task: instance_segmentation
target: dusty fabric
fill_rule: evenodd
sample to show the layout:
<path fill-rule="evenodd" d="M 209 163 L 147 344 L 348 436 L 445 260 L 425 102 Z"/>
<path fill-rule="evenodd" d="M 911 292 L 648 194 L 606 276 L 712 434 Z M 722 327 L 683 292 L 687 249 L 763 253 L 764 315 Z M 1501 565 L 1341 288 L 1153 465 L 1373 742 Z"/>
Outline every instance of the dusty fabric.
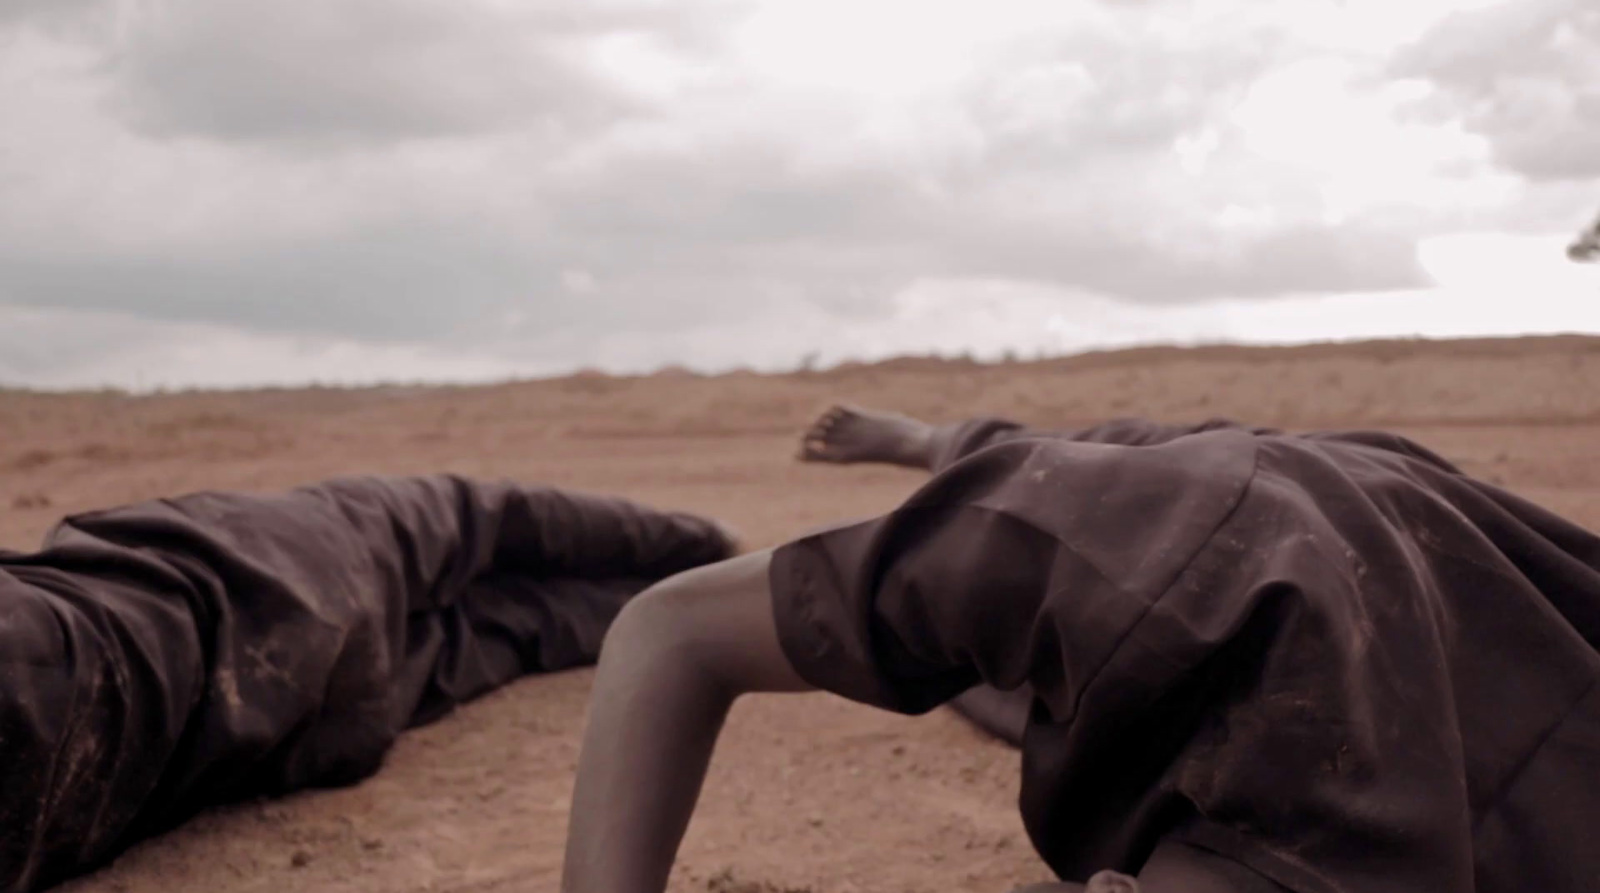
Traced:
<path fill-rule="evenodd" d="M 206 493 L 68 518 L 35 555 L 0 555 L 0 891 L 32 890 L 98 865 L 137 839 L 168 828 L 205 805 L 255 795 L 353 782 L 375 771 L 397 734 L 519 675 L 593 661 L 609 622 L 629 596 L 657 578 L 726 556 L 731 546 L 714 524 L 691 516 L 656 512 L 622 500 L 444 477 L 346 479 L 272 496 Z"/>
<path fill-rule="evenodd" d="M 930 709 L 981 680 L 1007 690 L 1029 682 L 1036 692 L 1024 741 L 1021 811 L 1036 848 L 1062 879 L 1081 882 L 1103 868 L 1135 874 L 1160 839 L 1178 840 L 1227 857 L 1292 890 L 1433 893 L 1600 890 L 1600 849 L 1591 844 L 1600 813 L 1600 538 L 1513 495 L 1468 477 L 1422 447 L 1390 434 L 1361 432 L 1290 436 L 1218 423 L 1187 429 L 1125 421 L 1082 432 L 1040 436 L 1007 423 L 978 421 L 952 431 L 945 467 L 899 509 L 883 517 L 818 533 L 779 549 L 771 566 L 774 607 L 786 653 L 808 681 L 860 701 L 910 713 Z"/>

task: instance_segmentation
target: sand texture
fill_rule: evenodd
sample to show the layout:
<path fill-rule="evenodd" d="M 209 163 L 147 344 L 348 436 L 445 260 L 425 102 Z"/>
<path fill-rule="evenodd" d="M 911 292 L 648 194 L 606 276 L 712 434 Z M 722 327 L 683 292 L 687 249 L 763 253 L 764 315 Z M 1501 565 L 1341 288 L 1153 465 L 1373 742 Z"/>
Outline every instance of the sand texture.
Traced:
<path fill-rule="evenodd" d="M 633 379 L 586 374 L 555 380 L 469 388 L 323 389 L 153 395 L 0 393 L 0 547 L 31 549 L 55 518 L 78 510 L 200 489 L 273 489 L 338 474 L 452 471 L 605 491 L 724 518 L 753 545 L 773 544 L 821 523 L 886 510 L 918 484 L 918 474 L 887 468 L 807 466 L 794 461 L 797 433 L 833 400 L 890 408 L 942 422 L 984 412 L 1057 427 L 1126 414 L 1181 421 L 1223 416 L 1293 428 L 1384 427 L 1415 437 L 1482 478 L 1504 485 L 1592 528 L 1600 526 L 1600 339 L 1559 338 L 1477 342 L 1353 344 L 1291 349 L 1156 349 L 993 366 L 919 358 L 790 376 L 660 374 Z M 214 810 L 64 889 L 79 893 L 355 891 L 554 891 L 590 671 L 524 680 L 403 738 L 381 773 L 360 786 Z M 942 710 L 917 720 L 885 715 L 822 695 L 747 697 L 729 722 L 673 881 L 674 890 L 716 893 L 998 891 L 1048 875 L 1028 846 L 1015 811 L 1017 757 Z"/>

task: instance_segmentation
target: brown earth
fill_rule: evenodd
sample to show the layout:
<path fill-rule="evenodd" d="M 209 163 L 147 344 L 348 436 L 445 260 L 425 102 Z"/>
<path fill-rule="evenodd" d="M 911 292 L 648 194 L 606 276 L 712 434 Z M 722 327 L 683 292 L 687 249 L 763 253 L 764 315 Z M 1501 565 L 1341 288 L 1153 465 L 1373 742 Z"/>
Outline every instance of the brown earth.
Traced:
<path fill-rule="evenodd" d="M 1505 485 L 1592 528 L 1600 526 L 1600 339 L 1570 338 L 1467 342 L 1388 342 L 1281 349 L 1149 349 L 994 367 L 921 358 L 788 376 L 666 374 L 635 379 L 586 374 L 555 380 L 469 388 L 321 389 L 153 395 L 0 393 L 0 546 L 28 549 L 63 513 L 201 488 L 269 489 L 342 473 L 455 471 L 608 491 L 725 518 L 754 546 L 775 543 L 821 522 L 885 510 L 917 484 L 919 475 L 894 469 L 814 467 L 792 461 L 797 431 L 832 400 L 845 400 L 945 420 L 986 412 L 1054 426 L 1134 414 L 1184 421 L 1219 415 L 1291 427 L 1387 427 L 1415 437 L 1482 477 Z M 382 773 L 361 786 L 215 810 L 67 888 L 76 893 L 206 891 L 535 891 L 556 889 L 568 798 L 590 673 L 583 671 L 523 681 L 403 738 Z M 943 711 L 916 720 L 886 715 L 820 695 L 752 697 L 738 705 L 722 742 L 672 885 L 681 892 L 1002 890 L 1047 875 L 1030 850 L 1014 810 L 1017 757 Z"/>

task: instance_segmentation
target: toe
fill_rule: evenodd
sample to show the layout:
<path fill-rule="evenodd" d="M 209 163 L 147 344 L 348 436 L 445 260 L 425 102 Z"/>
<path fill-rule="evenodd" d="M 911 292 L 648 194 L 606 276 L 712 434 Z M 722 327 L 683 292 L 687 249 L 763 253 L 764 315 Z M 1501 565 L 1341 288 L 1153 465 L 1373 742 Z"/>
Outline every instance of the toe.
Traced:
<path fill-rule="evenodd" d="M 839 407 L 835 406 L 821 414 L 803 434 L 802 439 L 809 451 L 814 443 L 817 448 L 824 447 L 834 426 L 842 416 Z"/>
<path fill-rule="evenodd" d="M 808 436 L 824 432 L 836 422 L 840 415 L 840 407 L 835 405 L 819 414 L 808 429 Z"/>
<path fill-rule="evenodd" d="M 822 462 L 835 462 L 836 458 L 826 441 L 818 438 L 809 438 L 803 442 L 802 449 L 799 456 L 803 461 Z"/>

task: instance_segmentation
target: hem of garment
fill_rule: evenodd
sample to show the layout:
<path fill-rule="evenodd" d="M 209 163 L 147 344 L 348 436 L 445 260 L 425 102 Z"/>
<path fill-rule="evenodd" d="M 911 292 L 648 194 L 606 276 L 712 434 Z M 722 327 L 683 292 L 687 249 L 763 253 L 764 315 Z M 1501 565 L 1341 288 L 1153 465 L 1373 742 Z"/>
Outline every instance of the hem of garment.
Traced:
<path fill-rule="evenodd" d="M 840 642 L 814 622 L 814 582 L 800 567 L 805 555 L 814 554 L 813 539 L 839 529 L 873 523 L 909 510 L 964 507 L 998 514 L 1056 540 L 1062 548 L 1074 553 L 1107 584 L 1125 594 L 1120 585 L 1056 534 L 1028 520 L 983 503 L 982 499 L 960 504 L 919 504 L 909 509 L 905 505 L 876 518 L 828 528 L 775 548 L 768 575 L 771 604 L 781 649 L 799 675 L 813 686 L 856 701 L 903 713 L 925 713 L 938 704 L 912 709 L 896 706 L 902 699 L 874 673 L 870 690 L 849 683 L 841 674 L 830 672 L 830 657 L 837 658 Z M 1249 472 L 1241 478 L 1228 506 L 1208 532 L 1196 540 L 1193 550 L 1178 564 L 1169 580 L 1154 595 L 1085 680 L 1072 707 L 1072 718 L 1077 716 L 1083 699 L 1128 641 L 1205 550 L 1207 546 L 1239 510 L 1259 472 L 1261 452 L 1253 448 Z"/>
<path fill-rule="evenodd" d="M 771 609 L 780 647 L 788 663 L 803 680 L 814 687 L 860 703 L 904 713 L 909 711 L 897 708 L 894 692 L 882 684 L 876 673 L 867 674 L 871 681 L 865 685 L 849 683 L 848 662 L 840 653 L 842 646 L 837 637 L 818 627 L 814 605 L 817 599 L 810 575 L 802 569 L 816 550 L 808 537 L 789 543 L 774 550 L 768 570 Z"/>

